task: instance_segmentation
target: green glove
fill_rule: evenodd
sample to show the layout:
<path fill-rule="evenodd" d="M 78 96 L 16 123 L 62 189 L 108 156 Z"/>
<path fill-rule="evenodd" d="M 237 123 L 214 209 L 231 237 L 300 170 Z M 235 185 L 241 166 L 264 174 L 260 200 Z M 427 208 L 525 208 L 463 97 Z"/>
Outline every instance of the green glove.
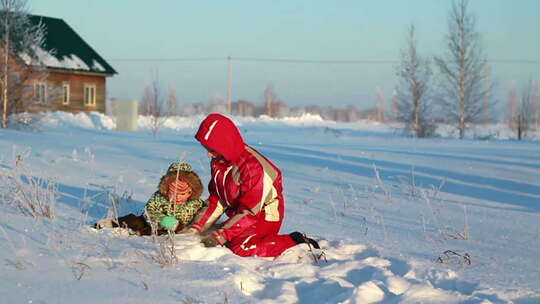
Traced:
<path fill-rule="evenodd" d="M 160 225 L 164 228 L 170 230 L 175 230 L 177 226 L 178 222 L 178 221 L 175 217 L 171 216 L 164 216 L 160 221 Z"/>

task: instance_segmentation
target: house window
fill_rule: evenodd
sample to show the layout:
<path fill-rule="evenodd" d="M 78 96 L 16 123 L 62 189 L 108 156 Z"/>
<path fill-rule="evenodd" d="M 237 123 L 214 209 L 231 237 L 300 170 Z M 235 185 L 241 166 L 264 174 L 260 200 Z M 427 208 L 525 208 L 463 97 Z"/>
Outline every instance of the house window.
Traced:
<path fill-rule="evenodd" d="M 34 96 L 37 103 L 46 103 L 47 99 L 47 87 L 45 82 L 40 81 L 36 81 L 34 85 Z"/>
<path fill-rule="evenodd" d="M 65 105 L 69 105 L 70 101 L 70 87 L 69 83 L 65 82 L 64 82 L 62 86 L 62 104 Z"/>
<path fill-rule="evenodd" d="M 85 85 L 84 88 L 84 104 L 87 106 L 94 106 L 96 103 L 96 86 L 94 85 Z"/>

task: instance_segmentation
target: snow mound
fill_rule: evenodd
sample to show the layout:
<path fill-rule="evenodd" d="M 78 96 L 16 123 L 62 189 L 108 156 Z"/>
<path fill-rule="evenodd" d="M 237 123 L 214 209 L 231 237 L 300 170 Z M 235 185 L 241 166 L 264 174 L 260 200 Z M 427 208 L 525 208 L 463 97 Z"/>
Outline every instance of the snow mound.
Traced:
<path fill-rule="evenodd" d="M 74 114 L 72 113 L 58 111 L 56 112 L 46 112 L 38 114 L 34 119 L 39 129 L 50 130 L 48 129 L 64 130 L 68 130 L 72 128 L 90 129 L 99 130 L 111 130 L 116 127 L 116 123 L 113 118 L 104 114 L 97 112 L 92 112 L 86 113 L 82 112 Z"/>
<path fill-rule="evenodd" d="M 275 118 L 264 115 L 257 117 L 230 116 L 237 126 L 244 129 L 248 128 L 256 130 L 270 127 L 284 129 L 292 127 L 299 128 L 320 128 L 323 132 L 339 136 L 344 135 L 343 131 L 362 132 L 366 134 L 378 136 L 403 137 L 403 125 L 395 122 L 384 123 L 368 120 L 362 120 L 354 122 L 338 122 L 325 120 L 319 115 L 307 113 L 297 117 L 289 117 Z M 29 114 L 39 129 L 52 130 L 68 130 L 72 128 L 77 128 L 110 131 L 116 129 L 116 118 L 97 112 L 81 112 L 76 114 L 58 111 L 33 114 Z M 472 125 L 466 130 L 465 138 L 469 139 L 490 140 L 494 139 L 511 140 L 516 139 L 516 131 L 509 128 L 506 123 L 495 123 L 487 125 Z M 160 118 L 158 124 L 158 132 L 167 130 L 171 131 L 196 130 L 206 115 L 195 115 L 190 117 L 172 116 Z M 441 138 L 459 138 L 459 132 L 455 125 L 439 124 L 434 135 Z M 138 129 L 147 132 L 153 129 L 155 121 L 151 116 L 138 115 Z M 540 131 L 529 130 L 525 136 L 525 140 L 540 140 Z"/>

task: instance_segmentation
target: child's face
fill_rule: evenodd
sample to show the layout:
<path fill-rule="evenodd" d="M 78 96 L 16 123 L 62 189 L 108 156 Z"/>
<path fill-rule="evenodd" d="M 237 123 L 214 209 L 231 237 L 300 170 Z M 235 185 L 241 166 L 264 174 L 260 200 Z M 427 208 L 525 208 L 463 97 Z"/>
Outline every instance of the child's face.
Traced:
<path fill-rule="evenodd" d="M 177 204 L 183 203 L 187 201 L 191 195 L 192 193 L 192 189 L 186 181 L 179 179 L 173 182 L 169 185 L 168 194 L 167 192 L 169 200 Z"/>

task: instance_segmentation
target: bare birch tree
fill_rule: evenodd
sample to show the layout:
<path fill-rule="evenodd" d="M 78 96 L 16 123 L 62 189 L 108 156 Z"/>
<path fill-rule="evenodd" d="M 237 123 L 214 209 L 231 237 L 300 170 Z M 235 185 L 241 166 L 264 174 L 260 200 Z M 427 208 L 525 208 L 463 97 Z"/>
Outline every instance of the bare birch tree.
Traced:
<path fill-rule="evenodd" d="M 45 28 L 43 24 L 33 24 L 30 20 L 25 0 L 0 0 L 0 26 L 1 64 L 0 73 L 1 79 L 0 83 L 2 90 L 1 98 L 2 108 L 2 128 L 7 128 L 8 124 L 9 115 L 22 108 L 22 104 L 29 93 L 24 87 L 30 78 L 35 77 L 44 78 L 44 69 L 43 65 L 40 61 L 36 52 L 43 44 L 45 39 Z"/>
<path fill-rule="evenodd" d="M 417 48 L 417 42 L 415 36 L 415 26 L 411 25 L 408 31 L 406 43 L 406 47 L 401 52 L 401 60 L 400 64 L 397 68 L 397 74 L 399 82 L 395 90 L 395 98 L 396 116 L 397 120 L 405 123 L 407 129 L 416 137 L 422 137 L 431 136 L 434 130 L 434 124 L 431 115 L 433 105 L 429 98 L 429 94 L 432 78 L 431 61 L 427 58 L 422 58 L 419 54 Z"/>
<path fill-rule="evenodd" d="M 446 38 L 447 49 L 445 58 L 435 56 L 435 62 L 439 70 L 441 78 L 441 95 L 439 99 L 444 111 L 444 115 L 457 124 L 460 138 L 463 138 L 466 130 L 466 124 L 477 120 L 482 112 L 483 100 L 490 90 L 492 86 L 486 86 L 488 76 L 485 72 L 487 61 L 484 57 L 479 34 L 475 31 L 476 23 L 475 17 L 468 12 L 468 0 L 453 1 L 448 22 L 449 32 Z"/>
<path fill-rule="evenodd" d="M 166 108 L 166 104 L 162 96 L 161 89 L 157 80 L 154 80 L 151 85 L 148 85 L 145 89 L 141 104 L 140 105 L 140 112 L 144 115 L 150 116 L 150 128 L 152 132 L 153 137 L 156 138 L 158 132 L 164 124 L 166 119 L 168 115 Z"/>

